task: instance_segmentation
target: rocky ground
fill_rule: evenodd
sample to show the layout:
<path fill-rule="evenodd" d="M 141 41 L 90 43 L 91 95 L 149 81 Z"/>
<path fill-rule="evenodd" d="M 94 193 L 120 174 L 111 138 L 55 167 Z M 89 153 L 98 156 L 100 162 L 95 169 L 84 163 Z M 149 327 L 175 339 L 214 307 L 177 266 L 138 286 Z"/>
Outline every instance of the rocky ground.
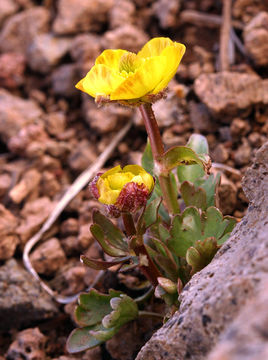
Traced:
<path fill-rule="evenodd" d="M 223 213 L 243 218 L 249 202 L 242 189 L 241 179 L 257 151 L 267 140 L 268 130 L 268 3 L 262 0 L 235 0 L 231 9 L 232 23 L 228 51 L 223 52 L 226 40 L 222 34 L 226 25 L 226 16 L 222 15 L 221 1 L 215 0 L 25 0 L 0 0 L 0 263 L 0 359 L 50 359 L 71 360 L 65 349 L 66 338 L 74 326 L 71 317 L 73 304 L 59 305 L 46 293 L 23 267 L 22 254 L 25 244 L 42 226 L 59 200 L 81 172 L 96 161 L 99 156 L 126 122 L 133 118 L 133 125 L 129 133 L 118 145 L 104 166 L 109 167 L 117 164 L 138 163 L 146 142 L 146 134 L 138 112 L 114 105 L 98 109 L 91 98 L 75 89 L 74 85 L 90 68 L 101 51 L 107 48 L 122 48 L 136 52 L 150 37 L 167 36 L 186 45 L 187 50 L 175 79 L 171 83 L 167 99 L 159 101 L 154 107 L 166 146 L 184 145 L 193 132 L 205 134 L 208 140 L 215 171 L 222 171 L 222 184 L 219 190 L 220 206 Z M 83 252 L 101 258 L 101 252 L 89 234 L 92 207 L 96 205 L 85 187 L 68 205 L 31 254 L 31 261 L 41 277 L 63 295 L 71 295 L 86 288 L 96 277 L 96 271 L 85 269 L 79 262 L 79 254 Z M 103 346 L 87 352 L 74 358 L 101 360 L 132 360 L 146 341 L 161 324 L 150 321 L 142 321 L 127 326 L 120 334 Z M 120 278 L 110 271 L 96 286 L 104 291 L 110 287 L 124 286 L 140 281 L 135 273 L 131 279 Z M 227 334 L 210 359 L 216 360 L 225 359 L 220 351 L 233 352 Z M 263 294 L 254 301 L 261 307 L 268 295 Z M 239 318 L 232 328 L 239 327 Z M 228 360 L 237 359 L 226 354 Z"/>

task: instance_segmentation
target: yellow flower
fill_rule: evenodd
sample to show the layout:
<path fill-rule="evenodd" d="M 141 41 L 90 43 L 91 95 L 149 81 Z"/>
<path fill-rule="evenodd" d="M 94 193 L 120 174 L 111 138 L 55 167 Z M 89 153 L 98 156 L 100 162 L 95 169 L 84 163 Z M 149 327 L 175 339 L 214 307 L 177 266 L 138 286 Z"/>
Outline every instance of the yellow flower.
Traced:
<path fill-rule="evenodd" d="M 121 212 L 135 212 L 140 208 L 145 205 L 154 187 L 154 178 L 139 165 L 128 165 L 122 169 L 119 165 L 113 168 L 101 175 L 97 175 L 90 184 L 90 188 L 93 195 L 102 203 L 110 207 L 109 210 L 115 210 Z"/>
<path fill-rule="evenodd" d="M 116 50 L 105 50 L 96 60 L 95 64 L 83 79 L 79 81 L 76 87 L 95 98 L 100 96 L 111 100 L 130 100 L 143 98 L 149 95 L 155 95 L 164 89 L 175 74 L 185 50 L 185 46 L 180 43 L 174 42 L 168 38 L 161 37 L 152 39 L 144 45 L 144 47 L 137 54 L 120 49 Z"/>

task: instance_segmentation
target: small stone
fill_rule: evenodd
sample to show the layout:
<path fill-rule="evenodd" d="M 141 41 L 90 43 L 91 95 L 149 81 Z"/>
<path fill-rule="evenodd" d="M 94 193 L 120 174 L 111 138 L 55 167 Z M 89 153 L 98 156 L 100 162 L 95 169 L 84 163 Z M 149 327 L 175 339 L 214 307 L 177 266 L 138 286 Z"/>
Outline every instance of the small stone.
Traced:
<path fill-rule="evenodd" d="M 132 1 L 128 0 L 117 0 L 114 4 L 110 11 L 109 16 L 109 20 L 111 29 L 114 29 L 118 27 L 122 26 L 126 24 L 133 24 L 136 10 L 135 6 Z"/>
<path fill-rule="evenodd" d="M 64 132 L 66 128 L 66 117 L 64 113 L 59 111 L 60 112 L 54 112 L 46 114 L 45 119 L 44 117 L 45 123 L 45 128 L 48 133 L 53 136 L 57 137 L 57 135 Z"/>
<path fill-rule="evenodd" d="M 35 169 L 29 169 L 31 170 L 26 171 L 19 183 L 13 187 L 9 193 L 9 197 L 11 198 L 14 203 L 18 204 L 22 202 L 30 193 L 36 190 L 36 189 L 39 185 L 41 178 L 41 174 Z"/>
<path fill-rule="evenodd" d="M 41 289 L 37 281 L 23 268 L 13 259 L 10 259 L 4 266 L 0 267 L 0 315 L 1 319 L 0 326 L 1 330 L 6 330 L 13 328 L 17 329 L 39 321 L 54 317 L 57 314 L 58 310 L 54 302 L 51 298 L 45 291 Z"/>
<path fill-rule="evenodd" d="M 19 7 L 15 0 L 1 0 L 0 5 L 0 28 L 4 22 L 9 16 L 13 14 L 17 11 Z"/>
<path fill-rule="evenodd" d="M 234 118 L 236 119 L 233 119 L 230 127 L 231 135 L 235 138 L 240 138 L 243 136 L 247 135 L 251 128 L 248 122 L 244 120 L 239 118 Z"/>
<path fill-rule="evenodd" d="M 56 194 L 60 193 L 61 187 L 56 175 L 52 172 L 48 171 L 43 171 L 42 174 L 41 182 L 40 187 L 40 194 L 43 196 L 47 196 L 51 198 L 53 198 Z"/>
<path fill-rule="evenodd" d="M 153 8 L 154 12 L 160 23 L 161 28 L 166 29 L 166 28 L 175 27 L 178 23 L 179 12 L 181 7 L 181 1 L 179 0 L 158 0 L 153 4 Z"/>
<path fill-rule="evenodd" d="M 214 150 L 212 152 L 212 160 L 219 163 L 224 163 L 228 160 L 229 156 L 228 150 L 227 150 L 223 144 L 218 144 Z"/>
<path fill-rule="evenodd" d="M 101 30 L 103 26 L 108 20 L 108 13 L 111 8 L 113 4 L 113 0 L 91 0 L 90 2 L 82 0 L 60 0 L 58 3 L 58 12 L 53 24 L 53 31 L 57 34 L 63 35 L 64 34 L 75 34 L 79 32 L 97 32 Z"/>
<path fill-rule="evenodd" d="M 0 260 L 6 260 L 10 258 L 14 255 L 16 249 L 19 242 L 19 239 L 16 233 L 18 222 L 17 218 L 8 210 L 2 205 L 0 203 Z"/>
<path fill-rule="evenodd" d="M 247 165 L 249 164 L 251 157 L 251 148 L 247 140 L 244 138 L 242 141 L 242 145 L 240 145 L 236 151 L 235 150 L 234 157 L 235 163 L 240 166 Z"/>
<path fill-rule="evenodd" d="M 84 141 L 79 142 L 68 157 L 68 164 L 72 170 L 79 172 L 81 172 L 85 170 L 92 162 L 94 162 L 97 156 L 96 151 L 93 144 L 91 144 L 86 140 L 82 140 Z"/>
<path fill-rule="evenodd" d="M 40 245 L 34 250 L 30 256 L 31 261 L 33 266 L 38 273 L 47 275 L 51 275 L 58 271 L 66 262 L 66 257 L 58 239 L 56 238 L 51 238 Z"/>
<path fill-rule="evenodd" d="M 18 52 L 26 54 L 27 49 L 31 44 L 35 36 L 38 34 L 47 32 L 49 28 L 50 13 L 45 7 L 37 6 L 32 8 L 25 10 L 11 17 L 6 21 L 0 34 L 0 50 L 3 52 Z"/>
<path fill-rule="evenodd" d="M 4 87 L 13 89 L 23 84 L 24 79 L 23 76 L 26 64 L 26 61 L 25 56 L 19 53 L 6 53 L 1 55 L 0 56 L 0 87 Z"/>
<path fill-rule="evenodd" d="M 10 360 L 16 360 L 20 359 L 29 360 L 46 360 L 45 347 L 47 341 L 47 337 L 41 333 L 38 327 L 35 328 L 31 328 L 20 332 L 16 335 L 16 339 L 12 343 L 9 348 L 7 354 L 7 358 Z"/>
<path fill-rule="evenodd" d="M 12 182 L 11 177 L 9 174 L 5 173 L 0 175 L 0 197 L 4 196 L 9 189 L 11 185 Z"/>
<path fill-rule="evenodd" d="M 223 122 L 229 122 L 232 117 L 237 115 L 242 111 L 249 110 L 253 104 L 268 104 L 268 80 L 263 80 L 255 75 L 243 73 L 227 72 L 222 72 L 220 73 L 202 74 L 195 80 L 194 87 L 195 92 L 212 113 L 216 116 Z"/>
<path fill-rule="evenodd" d="M 263 12 L 258 13 L 245 27 L 243 34 L 246 49 L 249 54 L 252 58 L 256 65 L 261 66 L 268 66 L 268 12 Z"/>
<path fill-rule="evenodd" d="M 50 214 L 54 206 L 54 205 L 48 197 L 42 197 L 32 201 L 26 203 L 21 212 L 22 219 L 20 224 L 16 231 L 20 237 L 22 244 L 25 244 L 35 232 L 37 232 L 41 226 Z"/>
<path fill-rule="evenodd" d="M 208 133 L 212 131 L 216 130 L 216 123 L 211 120 L 211 116 L 208 111 L 207 107 L 203 104 L 201 103 L 197 103 L 193 101 L 190 101 L 189 104 L 190 116 L 190 120 L 194 129 L 194 132 Z"/>
<path fill-rule="evenodd" d="M 237 200 L 237 189 L 234 183 L 230 180 L 223 174 L 221 174 L 221 178 L 220 185 L 218 189 L 219 203 L 219 207 L 220 209 L 224 215 L 231 215 L 236 208 Z"/>
<path fill-rule="evenodd" d="M 144 31 L 139 28 L 129 24 L 127 24 L 110 31 L 107 31 L 104 35 L 103 40 L 103 44 L 104 48 L 117 49 L 121 48 L 136 53 L 140 50 L 145 43 L 149 40 L 148 35 Z"/>
<path fill-rule="evenodd" d="M 56 68 L 52 73 L 52 85 L 53 93 L 57 95 L 60 95 L 64 97 L 70 97 L 76 95 L 78 96 L 78 92 L 76 88 L 75 89 L 75 85 L 80 79 L 80 75 L 78 71 L 77 65 L 73 64 L 65 64 Z"/>
<path fill-rule="evenodd" d="M 19 131 L 25 127 L 26 125 L 35 123 L 43 113 L 41 109 L 34 101 L 30 100 L 25 100 L 19 97 L 13 95 L 4 89 L 0 89 L 0 135 L 3 141 L 6 142 L 13 136 L 17 135 Z"/>
<path fill-rule="evenodd" d="M 73 235 L 77 235 L 79 230 L 79 227 L 78 220 L 74 218 L 70 218 L 66 220 L 61 224 L 60 231 L 61 235 L 66 236 Z"/>
<path fill-rule="evenodd" d="M 67 53 L 71 46 L 72 42 L 71 38 L 66 38 L 56 37 L 51 34 L 45 33 L 47 34 L 39 34 L 35 36 L 31 44 L 27 49 L 27 59 L 28 63 L 32 70 L 43 73 L 49 72 L 54 66 L 58 64 L 62 57 Z"/>

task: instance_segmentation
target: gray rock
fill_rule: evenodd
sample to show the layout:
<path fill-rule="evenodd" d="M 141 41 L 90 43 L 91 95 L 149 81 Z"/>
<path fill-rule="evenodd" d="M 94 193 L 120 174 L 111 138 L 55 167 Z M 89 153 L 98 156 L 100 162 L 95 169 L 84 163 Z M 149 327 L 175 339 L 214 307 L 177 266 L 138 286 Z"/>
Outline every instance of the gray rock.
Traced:
<path fill-rule="evenodd" d="M 160 330 L 156 332 L 150 340 L 142 349 L 138 355 L 136 360 L 180 360 L 187 359 L 198 360 L 207 359 L 210 351 L 218 341 L 221 334 L 228 329 L 233 321 L 243 309 L 248 300 L 254 298 L 259 283 L 268 280 L 268 235 L 268 207 L 267 203 L 268 193 L 268 141 L 256 154 L 255 164 L 247 171 L 243 181 L 244 192 L 251 202 L 246 215 L 233 231 L 232 235 L 219 251 L 212 262 L 205 268 L 194 276 L 184 289 L 180 297 L 181 304 L 180 309 Z M 263 311 L 263 317 L 267 318 L 267 307 Z M 224 357 L 217 357 L 218 360 L 227 359 Z M 262 337 L 262 343 L 268 340 Z M 252 359 L 246 356 L 242 359 Z"/>
<path fill-rule="evenodd" d="M 50 297 L 45 291 L 41 289 L 39 285 L 28 272 L 24 269 L 13 259 L 10 259 L 4 266 L 0 267 L 0 316 L 1 320 L 0 325 L 0 330 L 7 330 L 13 327 L 20 328 L 29 324 L 55 316 L 58 311 L 57 307 Z"/>
<path fill-rule="evenodd" d="M 213 115 L 219 117 L 222 122 L 229 122 L 230 118 L 244 111 L 249 111 L 253 105 L 260 104 L 268 104 L 268 80 L 263 80 L 254 74 L 250 74 L 230 72 L 224 72 L 220 73 L 201 74 L 195 81 L 194 86 L 194 91 L 205 105 L 206 105 Z"/>

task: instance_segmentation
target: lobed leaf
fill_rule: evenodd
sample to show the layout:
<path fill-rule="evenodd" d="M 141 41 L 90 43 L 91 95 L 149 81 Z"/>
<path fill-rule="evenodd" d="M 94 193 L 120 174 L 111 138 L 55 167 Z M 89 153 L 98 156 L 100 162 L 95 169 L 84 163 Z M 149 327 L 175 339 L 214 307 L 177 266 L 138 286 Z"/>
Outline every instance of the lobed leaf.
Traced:
<path fill-rule="evenodd" d="M 87 266 L 96 270 L 105 270 L 115 265 L 123 263 L 131 259 L 133 257 L 129 256 L 123 257 L 116 259 L 112 261 L 97 260 L 92 258 L 89 258 L 84 255 L 81 255 L 80 260 Z"/>

